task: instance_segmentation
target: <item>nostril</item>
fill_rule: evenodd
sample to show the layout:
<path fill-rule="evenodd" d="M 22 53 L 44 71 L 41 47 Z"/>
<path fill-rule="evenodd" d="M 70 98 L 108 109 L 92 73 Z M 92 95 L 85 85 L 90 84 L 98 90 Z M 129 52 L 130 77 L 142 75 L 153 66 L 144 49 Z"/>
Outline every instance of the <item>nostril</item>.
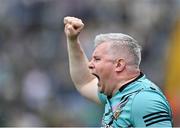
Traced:
<path fill-rule="evenodd" d="M 88 66 L 89 69 L 93 69 L 93 66 L 91 65 Z"/>
<path fill-rule="evenodd" d="M 93 65 L 91 61 L 89 61 L 88 67 L 89 69 L 93 69 Z"/>

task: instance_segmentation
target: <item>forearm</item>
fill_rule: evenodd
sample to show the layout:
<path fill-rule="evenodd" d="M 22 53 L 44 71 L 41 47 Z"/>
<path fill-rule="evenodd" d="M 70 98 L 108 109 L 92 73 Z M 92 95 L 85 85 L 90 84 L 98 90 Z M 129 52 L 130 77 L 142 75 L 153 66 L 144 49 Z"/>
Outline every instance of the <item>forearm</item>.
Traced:
<path fill-rule="evenodd" d="M 94 79 L 94 78 L 93 74 L 92 76 L 88 68 L 88 59 L 83 50 L 81 47 L 80 43 L 78 38 L 76 39 L 71 40 L 67 38 L 68 48 L 69 61 L 69 65 L 70 73 L 72 80 L 74 83 L 77 89 L 80 89 L 81 87 L 89 82 Z"/>
<path fill-rule="evenodd" d="M 69 64 L 70 74 L 73 82 L 78 91 L 84 96 L 89 99 L 98 103 L 100 103 L 98 96 L 98 89 L 97 85 L 98 81 L 90 72 L 88 66 L 88 60 L 81 46 L 78 38 L 80 33 L 84 26 L 82 20 L 74 17 L 68 17 L 68 16 L 64 18 L 65 29 L 64 29 L 67 39 L 67 43 L 69 60 Z"/>

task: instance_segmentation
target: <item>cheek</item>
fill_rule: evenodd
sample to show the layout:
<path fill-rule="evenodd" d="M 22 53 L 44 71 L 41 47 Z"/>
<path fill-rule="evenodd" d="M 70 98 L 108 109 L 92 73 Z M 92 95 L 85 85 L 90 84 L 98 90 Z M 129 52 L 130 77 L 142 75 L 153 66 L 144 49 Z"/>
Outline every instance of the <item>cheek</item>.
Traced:
<path fill-rule="evenodd" d="M 99 73 L 103 76 L 102 77 L 106 78 L 111 77 L 113 72 L 113 68 L 112 65 L 104 65 L 99 69 Z"/>

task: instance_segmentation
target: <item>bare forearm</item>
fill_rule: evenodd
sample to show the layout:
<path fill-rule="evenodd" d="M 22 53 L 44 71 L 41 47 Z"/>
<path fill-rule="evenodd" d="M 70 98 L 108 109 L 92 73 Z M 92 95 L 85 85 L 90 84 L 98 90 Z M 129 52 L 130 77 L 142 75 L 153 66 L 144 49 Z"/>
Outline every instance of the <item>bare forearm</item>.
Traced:
<path fill-rule="evenodd" d="M 79 40 L 79 35 L 84 26 L 82 20 L 74 17 L 68 17 L 68 16 L 64 18 L 65 29 L 64 30 L 67 38 L 67 42 L 69 59 L 69 64 L 70 74 L 75 86 L 80 93 L 87 98 L 98 103 L 100 103 L 97 92 L 98 92 L 97 83 L 98 83 L 97 78 L 94 77 L 90 72 L 88 66 L 88 60 L 82 48 L 81 47 Z"/>
<path fill-rule="evenodd" d="M 73 40 L 67 39 L 68 47 L 69 62 L 70 74 L 73 81 L 77 89 L 81 88 L 81 86 L 86 84 L 90 81 L 94 79 L 94 78 L 89 71 L 88 66 L 88 59 L 83 50 L 81 47 L 80 43 L 78 38 Z"/>

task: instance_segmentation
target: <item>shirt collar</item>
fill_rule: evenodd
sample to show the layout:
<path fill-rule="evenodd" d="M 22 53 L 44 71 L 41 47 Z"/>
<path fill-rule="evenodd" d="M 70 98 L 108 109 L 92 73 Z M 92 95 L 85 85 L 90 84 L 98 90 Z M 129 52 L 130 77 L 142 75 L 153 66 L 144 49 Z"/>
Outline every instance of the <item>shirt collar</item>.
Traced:
<path fill-rule="evenodd" d="M 121 87 L 119 88 L 119 92 L 122 92 L 125 88 L 129 87 L 127 86 L 134 82 L 143 77 L 145 75 L 141 72 L 140 71 L 140 75 L 131 81 L 125 84 Z M 107 99 L 111 99 L 112 98 L 111 94 L 110 96 L 107 96 Z"/>
<path fill-rule="evenodd" d="M 123 85 L 119 90 L 121 92 L 129 85 L 134 82 L 138 80 L 139 79 L 145 75 L 141 72 L 140 71 L 140 75 L 138 77 L 131 81 Z"/>

